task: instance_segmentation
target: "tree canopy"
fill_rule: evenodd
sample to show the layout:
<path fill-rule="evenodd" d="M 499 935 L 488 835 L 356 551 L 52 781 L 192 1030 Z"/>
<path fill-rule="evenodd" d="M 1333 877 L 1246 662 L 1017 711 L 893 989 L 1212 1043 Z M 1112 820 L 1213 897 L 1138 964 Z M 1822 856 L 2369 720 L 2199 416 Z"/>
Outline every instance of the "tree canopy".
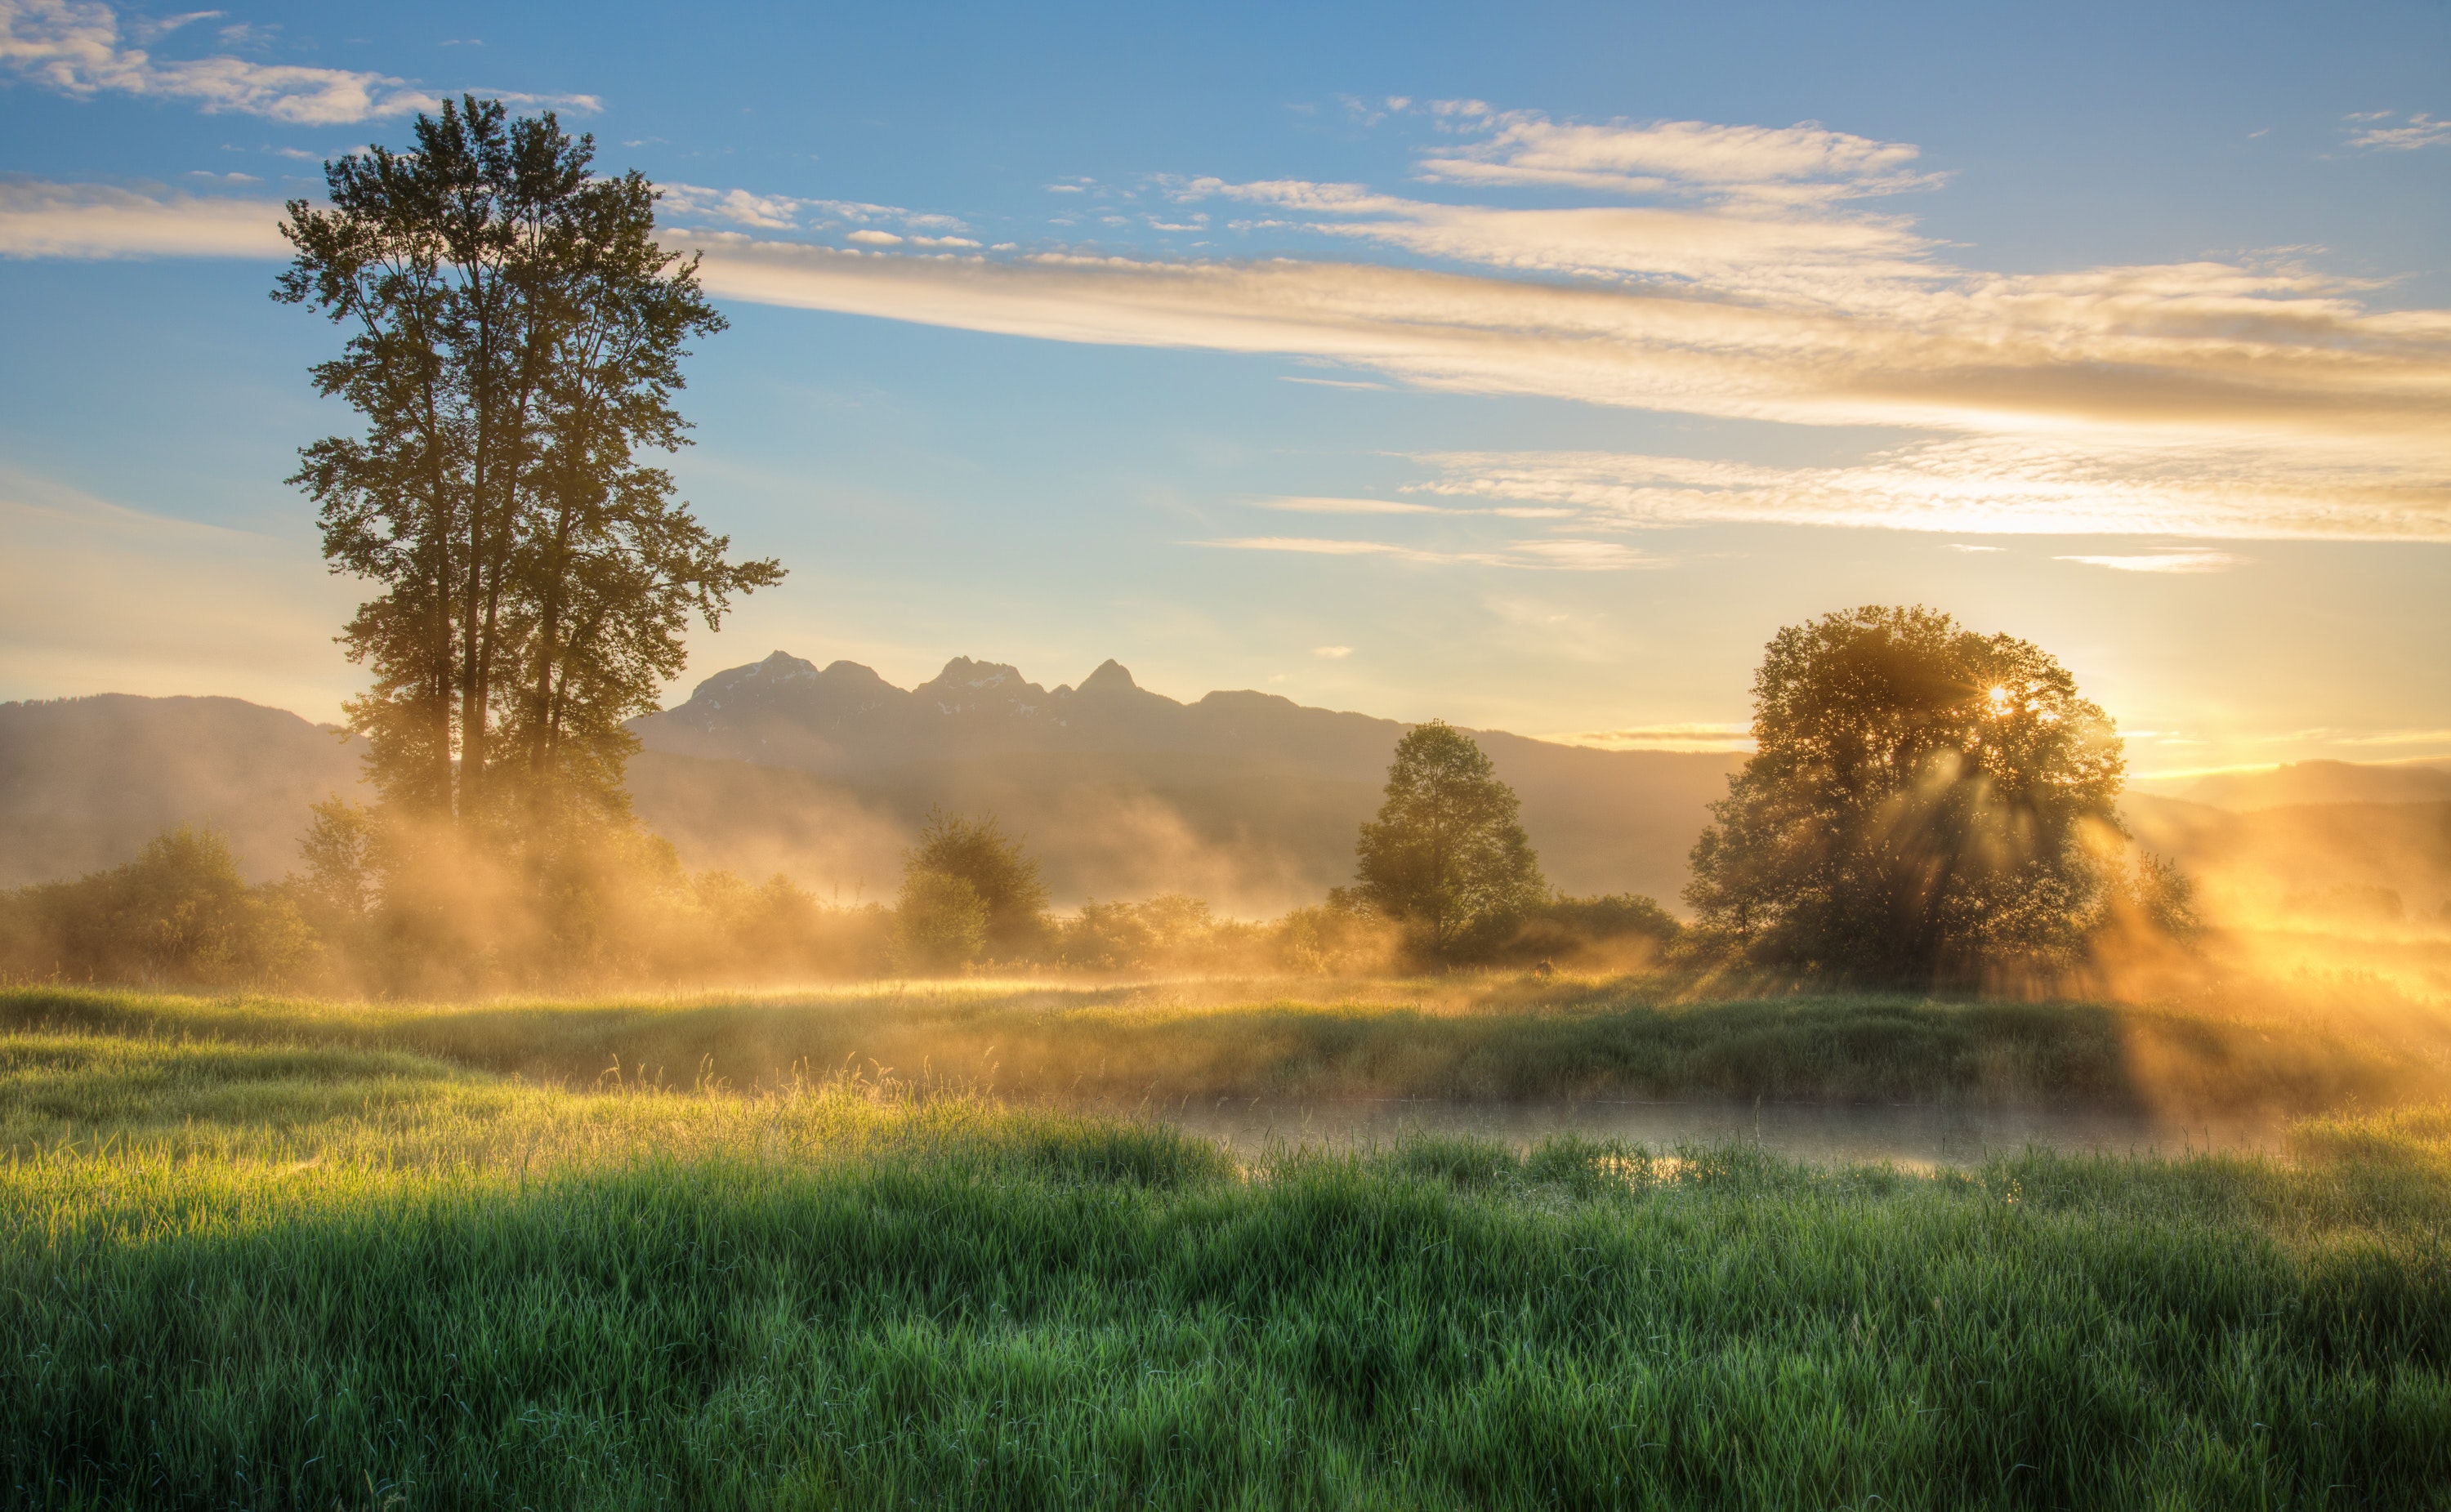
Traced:
<path fill-rule="evenodd" d="M 416 121 L 411 151 L 373 147 L 325 165 L 329 209 L 292 200 L 281 230 L 297 250 L 273 297 L 317 310 L 350 330 L 342 354 L 312 368 L 315 388 L 360 412 L 364 431 L 309 444 L 293 480 L 319 503 L 326 560 L 379 588 L 344 629 L 344 646 L 374 677 L 348 717 L 368 742 L 370 774 L 389 805 L 476 828 L 541 810 L 621 815 L 623 764 L 635 745 L 622 721 L 655 708 L 657 689 L 684 664 L 683 634 L 693 615 L 715 627 L 732 597 L 781 579 L 774 560 L 731 560 L 729 539 L 709 532 L 674 495 L 672 476 L 637 456 L 686 444 L 686 424 L 674 406 L 686 343 L 725 324 L 699 290 L 696 267 L 653 242 L 655 187 L 637 174 L 593 175 L 593 139 L 563 133 L 552 113 L 511 120 L 501 103 L 469 97 Z"/>
<path fill-rule="evenodd" d="M 1395 748 L 1378 817 L 1360 828 L 1356 893 L 1375 911 L 1402 924 L 1432 958 L 1453 959 L 1472 948 L 1486 945 L 1548 895 L 1536 855 L 1519 820 L 1520 802 L 1511 788 L 1495 776 L 1490 759 L 1467 735 L 1435 719 L 1407 733 Z"/>
<path fill-rule="evenodd" d="M 1041 944 L 1047 932 L 1048 894 L 1036 865 L 1015 838 L 1004 835 L 992 815 L 978 820 L 931 809 L 905 860 L 906 881 L 928 874 L 964 882 L 985 911 L 980 944 L 994 955 L 1010 958 L 1027 954 Z"/>
<path fill-rule="evenodd" d="M 2073 677 L 2048 653 L 2010 635 L 1981 635 L 1931 609 L 1868 606 L 1781 630 L 1769 645 L 1754 684 L 1755 754 L 1735 776 L 1693 853 L 1694 880 L 1685 894 L 1705 925 L 1759 963 L 1912 980 L 1963 976 L 2004 964 L 2065 962 L 2082 942 L 2124 833 L 2114 808 L 2125 776 L 2120 742 L 2105 712 L 2079 696 Z"/>

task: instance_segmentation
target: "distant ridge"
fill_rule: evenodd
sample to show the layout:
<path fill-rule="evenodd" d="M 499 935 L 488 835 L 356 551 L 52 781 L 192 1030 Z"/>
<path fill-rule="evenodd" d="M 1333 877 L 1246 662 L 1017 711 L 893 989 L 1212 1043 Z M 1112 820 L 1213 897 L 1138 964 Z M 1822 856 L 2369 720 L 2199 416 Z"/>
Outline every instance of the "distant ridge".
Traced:
<path fill-rule="evenodd" d="M 651 761 L 659 756 L 738 761 L 814 774 L 905 815 L 927 794 L 952 807 L 993 811 L 1046 849 L 1058 895 L 1114 895 L 1164 888 L 1157 866 L 1133 867 L 1135 854 L 1174 854 L 1187 875 L 1220 877 L 1218 894 L 1262 908 L 1310 897 L 1350 878 L 1356 826 L 1372 814 L 1396 742 L 1409 726 L 1398 720 L 1316 708 L 1258 691 L 1214 691 L 1188 704 L 1142 688 L 1120 662 L 1107 659 L 1078 686 L 1042 687 L 1010 664 L 956 657 L 932 679 L 906 691 L 848 660 L 823 667 L 778 651 L 762 661 L 712 674 L 676 709 L 632 722 Z M 1740 756 L 1719 754 L 1604 751 L 1480 730 L 1474 736 L 1522 800 L 1523 818 L 1552 882 L 1574 893 L 1636 891 L 1672 901 L 1684 883 L 1686 854 Z M 1101 834 L 1101 815 L 1129 815 L 1154 837 L 1142 846 L 1120 845 Z"/>
<path fill-rule="evenodd" d="M 227 697 L 156 697 L 106 694 L 68 699 L 0 703 L 0 887 L 73 876 L 127 861 L 159 830 L 180 823 L 205 823 L 225 831 L 244 870 L 254 879 L 271 879 L 293 868 L 308 805 L 334 792 L 355 792 L 359 781 L 357 746 L 294 714 Z"/>
<path fill-rule="evenodd" d="M 863 665 L 839 659 L 823 668 L 779 651 L 759 662 L 713 674 L 679 707 L 632 722 L 648 750 L 736 759 L 841 776 L 918 760 L 959 759 L 1013 753 L 1184 754 L 1259 762 L 1320 775 L 1361 779 L 1380 776 L 1402 725 L 1392 720 L 1302 706 L 1283 697 L 1254 692 L 1212 692 L 1190 705 L 1141 688 L 1124 666 L 1108 658 L 1076 687 L 1044 688 L 1010 665 L 954 657 L 934 678 L 906 692 Z"/>

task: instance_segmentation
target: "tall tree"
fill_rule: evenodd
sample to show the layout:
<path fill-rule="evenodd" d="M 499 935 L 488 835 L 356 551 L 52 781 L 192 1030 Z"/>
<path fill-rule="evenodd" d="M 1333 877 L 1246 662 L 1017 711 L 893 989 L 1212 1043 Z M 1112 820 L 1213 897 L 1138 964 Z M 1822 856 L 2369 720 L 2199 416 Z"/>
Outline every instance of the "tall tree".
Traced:
<path fill-rule="evenodd" d="M 1693 853 L 1694 880 L 1685 894 L 1702 919 L 1756 962 L 1895 979 L 1964 978 L 1997 965 L 2065 962 L 2080 943 L 2103 891 L 2108 855 L 2124 836 L 2114 808 L 2125 772 L 2119 738 L 2102 709 L 2079 697 L 2073 677 L 2047 652 L 2008 635 L 1981 635 L 1931 609 L 1869 606 L 1781 630 L 1770 643 L 1755 682 L 1755 754 L 1735 776 Z"/>
<path fill-rule="evenodd" d="M 1433 959 L 1453 959 L 1478 945 L 1495 943 L 1499 933 L 1546 899 L 1548 889 L 1519 819 L 1520 802 L 1510 787 L 1496 777 L 1490 759 L 1467 735 L 1435 719 L 1407 733 L 1397 744 L 1377 820 L 1363 824 L 1357 847 L 1357 892 L 1374 910 L 1407 926 Z"/>
<path fill-rule="evenodd" d="M 331 437 L 304 448 L 295 481 L 319 502 L 328 561 L 381 587 L 345 628 L 343 644 L 372 674 L 372 687 L 348 706 L 351 724 L 369 740 L 371 775 L 391 805 L 480 827 L 547 810 L 619 811 L 621 768 L 633 747 L 621 721 L 653 709 L 656 688 L 684 663 L 682 635 L 693 613 L 713 628 L 734 596 L 781 579 L 773 560 L 731 561 L 729 539 L 709 533 L 675 497 L 672 478 L 636 456 L 686 444 L 686 424 L 673 405 L 685 342 L 724 326 L 697 285 L 696 267 L 653 242 L 655 188 L 637 174 L 594 176 L 592 138 L 563 133 L 552 113 L 512 120 L 500 103 L 468 98 L 417 120 L 411 152 L 374 147 L 325 165 L 330 209 L 293 200 L 282 229 L 298 252 L 274 292 L 352 328 L 341 355 L 312 369 L 318 391 L 345 401 L 365 419 L 363 435 Z"/>

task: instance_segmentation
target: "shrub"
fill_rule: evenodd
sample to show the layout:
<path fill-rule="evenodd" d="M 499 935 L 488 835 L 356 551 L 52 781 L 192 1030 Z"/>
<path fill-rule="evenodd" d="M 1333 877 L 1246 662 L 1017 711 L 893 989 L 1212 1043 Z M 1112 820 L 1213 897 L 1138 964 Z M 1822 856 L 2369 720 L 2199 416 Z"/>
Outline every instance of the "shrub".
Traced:
<path fill-rule="evenodd" d="M 930 874 L 964 880 L 985 910 L 985 948 L 1000 958 L 1024 958 L 1045 948 L 1048 934 L 1048 896 L 1036 865 L 1016 838 L 1003 835 L 993 815 L 975 820 L 931 809 L 921 828 L 917 842 L 905 856 L 906 874 Z"/>
<path fill-rule="evenodd" d="M 1633 893 L 1582 897 L 1556 897 L 1530 913 L 1502 952 L 1503 959 L 1520 962 L 1544 960 L 1594 969 L 1631 969 L 1649 964 L 1682 935 L 1682 925 L 1654 899 Z"/>
<path fill-rule="evenodd" d="M 324 952 L 293 896 L 284 886 L 245 884 L 225 838 L 215 831 L 182 825 L 155 836 L 133 862 L 82 878 L 24 888 L 0 901 L 8 974 L 193 986 L 293 986 L 316 975 Z"/>
<path fill-rule="evenodd" d="M 969 879 L 942 873 L 914 870 L 906 875 L 895 915 L 894 958 L 903 971 L 926 973 L 955 970 L 977 961 L 989 938 L 990 910 Z"/>

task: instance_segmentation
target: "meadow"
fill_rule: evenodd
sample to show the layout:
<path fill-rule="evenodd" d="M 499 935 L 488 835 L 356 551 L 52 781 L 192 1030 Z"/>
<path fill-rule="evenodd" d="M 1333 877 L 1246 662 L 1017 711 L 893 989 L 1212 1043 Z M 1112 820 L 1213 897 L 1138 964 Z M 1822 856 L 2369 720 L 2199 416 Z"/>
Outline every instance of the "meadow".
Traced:
<path fill-rule="evenodd" d="M 745 998 L 392 1006 L 25 988 L 0 999 L 0 1473 L 15 1505 L 194 1507 L 2095 1505 L 2451 1505 L 2451 1111 L 2436 1104 L 2440 1021 L 2397 1012 L 2308 1025 L 2305 1050 L 2252 1011 L 1860 998 L 1676 999 L 1656 983 L 1489 980 L 1313 986 L 937 984 Z M 2111 1102 L 2201 1084 L 2139 1060 L 2137 1044 L 2226 1067 L 2271 1109 L 2334 1108 L 2292 1124 L 2281 1153 L 2156 1159 L 2025 1151 L 1965 1169 L 1814 1168 L 1740 1146 L 1659 1149 L 1556 1138 L 1524 1149 L 1422 1135 L 1373 1149 L 1277 1149 L 1243 1159 L 1153 1123 L 990 1096 L 1019 1061 L 1049 1086 L 1071 1055 L 1084 1087 L 1240 1085 L 1573 1090 L 1596 1077 L 1711 1093 L 1758 1086 Z"/>
<path fill-rule="evenodd" d="M 2283 991 L 2248 982 L 2150 1004 L 1742 988 L 1667 973 L 1553 978 L 1501 971 L 1398 978 L 1189 978 L 1108 982 L 1042 978 L 865 982 L 777 992 L 718 992 L 400 1002 L 46 986 L 0 987 L 0 1029 L 402 1051 L 549 1085 L 584 1089 L 607 1078 L 689 1086 L 707 1079 L 742 1090 L 845 1071 L 1026 1102 L 1131 1107 L 1206 1097 L 1510 1099 L 1615 1096 L 2095 1108 L 2110 1110 L 2293 1115 L 2451 1097 L 2451 1006 L 2366 976 L 2329 977 Z"/>

